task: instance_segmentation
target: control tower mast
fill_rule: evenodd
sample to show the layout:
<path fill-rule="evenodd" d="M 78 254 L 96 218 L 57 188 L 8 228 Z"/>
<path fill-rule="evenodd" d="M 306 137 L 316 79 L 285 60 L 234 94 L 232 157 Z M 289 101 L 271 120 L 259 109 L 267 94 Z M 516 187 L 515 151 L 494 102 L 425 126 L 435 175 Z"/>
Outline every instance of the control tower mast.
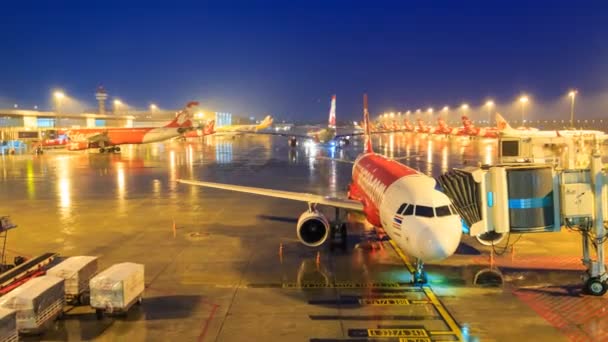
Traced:
<path fill-rule="evenodd" d="M 105 102 L 108 97 L 107 93 L 103 86 L 98 86 L 97 90 L 95 95 L 98 102 L 99 108 L 99 114 L 103 114 L 102 115 L 106 113 L 105 108 Z"/>

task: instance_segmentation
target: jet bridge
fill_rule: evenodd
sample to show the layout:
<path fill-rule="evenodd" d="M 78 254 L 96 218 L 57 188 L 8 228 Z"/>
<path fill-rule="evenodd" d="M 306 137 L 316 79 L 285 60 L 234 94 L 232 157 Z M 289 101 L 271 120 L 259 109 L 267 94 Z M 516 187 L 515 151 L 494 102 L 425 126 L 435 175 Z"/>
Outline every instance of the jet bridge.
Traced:
<path fill-rule="evenodd" d="M 608 276 L 604 253 L 604 244 L 608 238 L 605 230 L 608 198 L 607 194 L 608 174 L 602 167 L 599 141 L 595 140 L 589 152 L 585 153 L 579 141 L 561 140 L 566 149 L 552 145 L 540 157 L 538 150 L 530 147 L 537 142 L 547 147 L 546 138 L 541 143 L 529 137 L 525 140 L 501 138 L 499 142 L 499 158 L 503 164 L 455 169 L 439 177 L 438 181 L 447 195 L 451 198 L 469 230 L 469 234 L 485 245 L 496 245 L 509 233 L 559 232 L 562 226 L 579 231 L 582 237 L 583 255 L 582 262 L 588 268 L 583 277 L 587 293 L 600 296 L 608 292 Z M 526 158 L 525 154 L 535 150 L 537 154 L 534 158 Z M 538 163 L 544 159 L 547 163 Z M 522 147 L 527 142 L 530 146 Z M 563 156 L 569 152 L 571 156 Z"/>

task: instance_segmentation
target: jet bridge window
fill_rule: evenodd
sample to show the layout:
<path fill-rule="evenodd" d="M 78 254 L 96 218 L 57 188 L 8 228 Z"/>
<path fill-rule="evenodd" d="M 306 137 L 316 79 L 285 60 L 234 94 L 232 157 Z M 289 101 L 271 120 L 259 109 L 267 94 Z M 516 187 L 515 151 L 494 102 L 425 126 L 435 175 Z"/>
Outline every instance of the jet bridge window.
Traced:
<path fill-rule="evenodd" d="M 452 214 L 448 205 L 444 205 L 446 206 L 440 206 L 435 208 L 436 216 L 440 217 L 453 215 Z"/>
<path fill-rule="evenodd" d="M 434 217 L 434 211 L 432 207 L 417 205 L 415 210 L 416 214 L 416 216 L 427 217 Z"/>

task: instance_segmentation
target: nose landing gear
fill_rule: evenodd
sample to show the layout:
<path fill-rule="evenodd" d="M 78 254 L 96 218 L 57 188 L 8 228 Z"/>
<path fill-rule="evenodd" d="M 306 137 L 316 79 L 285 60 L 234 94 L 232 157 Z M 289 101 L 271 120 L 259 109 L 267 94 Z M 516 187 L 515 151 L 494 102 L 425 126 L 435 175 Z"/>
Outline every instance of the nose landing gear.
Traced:
<path fill-rule="evenodd" d="M 413 278 L 413 283 L 415 284 L 422 285 L 427 283 L 428 281 L 426 273 L 423 268 L 423 262 L 419 259 L 417 259 L 416 264 L 416 269 L 414 273 L 412 274 Z"/>

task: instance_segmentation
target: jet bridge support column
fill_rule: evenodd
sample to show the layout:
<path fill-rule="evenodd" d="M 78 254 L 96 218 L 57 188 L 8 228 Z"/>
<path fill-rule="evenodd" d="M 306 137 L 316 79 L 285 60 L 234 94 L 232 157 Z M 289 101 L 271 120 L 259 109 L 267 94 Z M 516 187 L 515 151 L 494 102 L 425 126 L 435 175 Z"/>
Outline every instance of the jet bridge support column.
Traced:
<path fill-rule="evenodd" d="M 594 235 L 587 232 L 583 232 L 583 262 L 588 268 L 587 274 L 585 274 L 585 289 L 589 294 L 601 296 L 605 294 L 608 290 L 608 274 L 606 268 L 604 250 L 604 244 L 606 240 L 606 230 L 604 224 L 604 214 L 606 211 L 605 180 L 600 153 L 599 142 L 595 140 L 591 164 L 591 179 L 593 187 L 594 199 L 594 216 L 593 223 L 589 229 L 594 231 Z M 593 236 L 593 242 L 596 252 L 597 260 L 592 262 L 589 251 L 589 240 L 588 235 Z"/>

